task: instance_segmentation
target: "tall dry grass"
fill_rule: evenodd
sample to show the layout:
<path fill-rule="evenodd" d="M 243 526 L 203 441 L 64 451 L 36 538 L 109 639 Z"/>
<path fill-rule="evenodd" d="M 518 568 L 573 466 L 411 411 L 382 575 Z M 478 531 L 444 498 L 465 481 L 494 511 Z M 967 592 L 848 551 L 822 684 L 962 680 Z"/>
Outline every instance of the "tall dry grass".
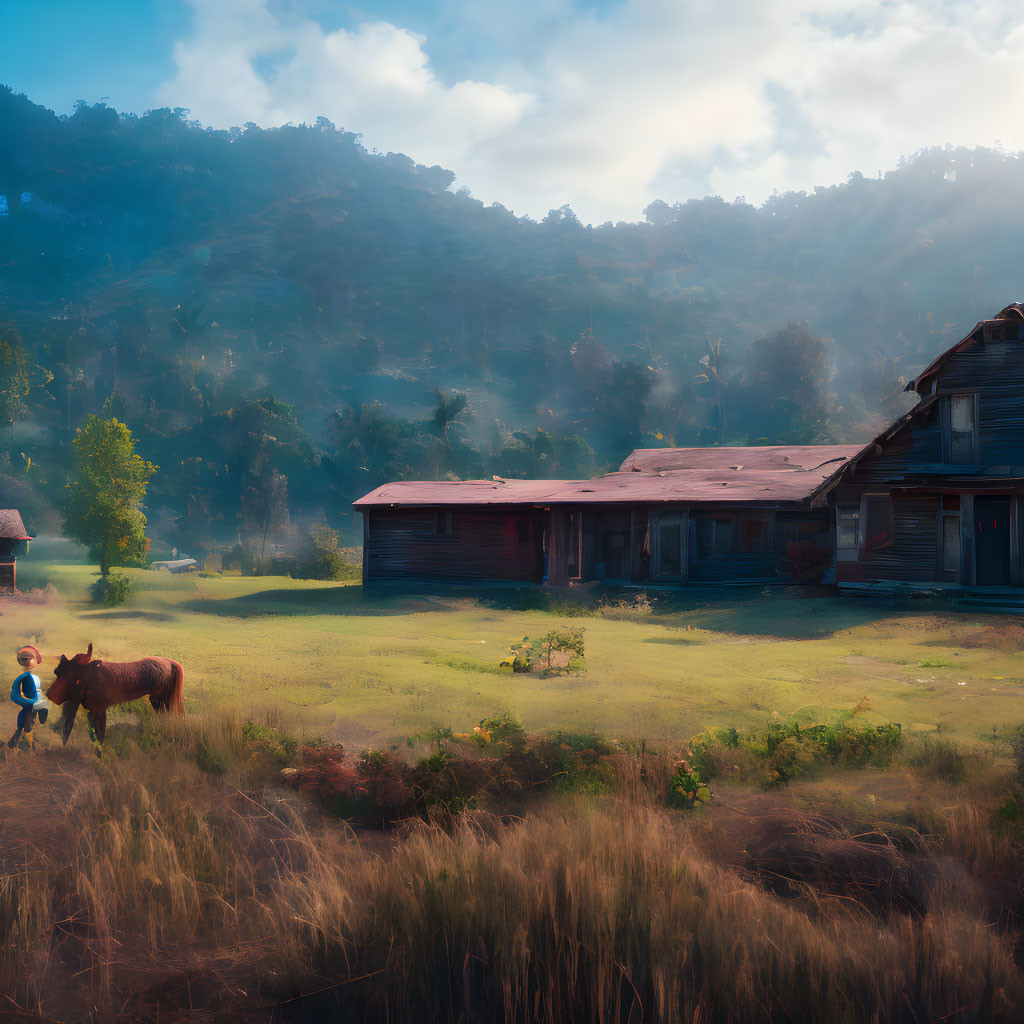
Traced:
<path fill-rule="evenodd" d="M 902 846 L 790 811 L 761 793 L 739 808 L 717 807 L 705 818 L 668 813 L 644 800 L 643 788 L 616 800 L 554 799 L 517 821 L 479 813 L 445 826 L 416 822 L 390 835 L 354 834 L 340 823 L 321 820 L 299 795 L 257 788 L 267 768 L 230 761 L 242 749 L 237 722 L 167 724 L 173 741 L 146 751 L 129 748 L 99 764 L 87 750 L 52 750 L 34 759 L 23 753 L 0 767 L 0 927 L 2 935 L 0 1018 L 71 1022 L 352 1020 L 481 1021 L 995 1021 L 1020 1019 L 1024 994 L 1012 957 L 1013 923 L 982 897 L 1013 863 L 1011 850 L 990 839 L 983 815 L 960 816 L 943 838 Z M 923 881 L 919 907 L 909 907 L 896 891 L 899 872 L 913 869 Z M 861 899 L 865 884 L 894 889 L 893 899 Z M 712 833 L 730 829 L 729 853 L 709 841 Z M 789 871 L 796 896 L 770 881 Z M 847 873 L 858 882 L 847 891 L 839 883 Z M 230 769 L 203 770 L 204 759 Z"/>

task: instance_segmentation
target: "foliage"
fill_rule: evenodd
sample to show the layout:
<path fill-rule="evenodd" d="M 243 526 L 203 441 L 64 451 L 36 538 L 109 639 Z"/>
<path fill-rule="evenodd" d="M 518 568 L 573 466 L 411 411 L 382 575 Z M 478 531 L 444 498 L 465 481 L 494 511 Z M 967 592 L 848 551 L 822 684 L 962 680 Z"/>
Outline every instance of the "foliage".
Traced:
<path fill-rule="evenodd" d="M 733 727 L 707 730 L 691 739 L 689 763 L 699 778 L 707 780 L 736 773 L 758 776 L 764 787 L 781 786 L 797 778 L 818 772 L 825 766 L 863 767 L 888 765 L 903 739 L 899 723 L 867 724 L 857 718 L 866 707 L 866 701 L 861 701 L 855 708 L 840 713 L 833 722 L 802 725 L 796 717 L 782 723 L 773 723 L 741 733 Z"/>
<path fill-rule="evenodd" d="M 540 673 L 544 677 L 585 672 L 585 642 L 584 637 L 585 627 L 579 626 L 555 627 L 539 639 L 532 639 L 528 636 L 510 646 L 508 656 L 500 662 L 501 666 L 510 668 L 516 673 L 533 671 L 536 666 L 544 665 Z"/>
<path fill-rule="evenodd" d="M 173 511 L 163 539 L 196 553 L 246 540 L 266 556 L 294 522 L 329 516 L 333 528 L 352 531 L 346 503 L 390 478 L 584 476 L 618 464 L 632 445 L 795 442 L 868 436 L 905 401 L 900 384 L 984 314 L 1005 305 L 1005 267 L 1017 244 L 1002 210 L 1016 208 L 1024 192 L 1021 163 L 995 151 L 937 149 L 921 152 L 878 181 L 856 175 L 839 187 L 774 196 L 759 208 L 714 198 L 648 206 L 646 223 L 586 227 L 566 208 L 537 223 L 446 189 L 453 172 L 366 150 L 356 135 L 322 124 L 210 131 L 190 121 L 185 111 L 155 110 L 138 117 L 86 104 L 64 119 L 4 88 L 0 92 L 0 142 L 8 160 L 10 215 L 4 219 L 3 305 L 24 351 L 0 363 L 13 366 L 18 417 L 33 420 L 13 458 L 32 460 L 40 495 L 69 471 L 67 439 L 91 411 L 129 421 L 160 471 L 150 496 Z M 942 254 L 976 253 L 968 272 Z M 44 387 L 36 365 L 51 367 L 55 378 Z M 144 279 L 154 286 L 125 289 L 116 283 Z M 39 383 L 24 395 L 24 367 Z M 422 399 L 440 385 L 435 408 Z"/>
<path fill-rule="evenodd" d="M 93 602 L 110 607 L 120 606 L 126 602 L 133 588 L 133 579 L 127 574 L 113 571 L 109 571 L 105 574 L 101 574 L 89 588 Z"/>
<path fill-rule="evenodd" d="M 702 781 L 700 772 L 684 759 L 676 763 L 676 769 L 669 783 L 667 800 L 670 806 L 683 809 L 691 809 L 709 804 L 712 799 L 710 787 Z"/>
<path fill-rule="evenodd" d="M 139 507 L 146 494 L 147 484 L 157 467 L 135 454 L 135 441 L 127 426 L 115 419 L 106 420 L 91 414 L 85 427 L 79 430 L 72 444 L 75 459 L 72 477 L 65 490 L 64 511 L 66 532 L 89 548 L 91 557 L 98 560 L 102 574 L 108 573 L 112 565 L 135 565 L 143 563 L 148 544 L 145 534 L 146 518 Z"/>

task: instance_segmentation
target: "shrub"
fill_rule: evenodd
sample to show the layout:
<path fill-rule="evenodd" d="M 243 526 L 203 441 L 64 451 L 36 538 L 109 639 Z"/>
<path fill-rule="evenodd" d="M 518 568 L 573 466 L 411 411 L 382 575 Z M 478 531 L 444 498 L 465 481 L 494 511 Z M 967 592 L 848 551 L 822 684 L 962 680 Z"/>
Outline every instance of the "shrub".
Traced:
<path fill-rule="evenodd" d="M 958 785 L 967 779 L 969 763 L 978 760 L 972 753 L 962 751 L 957 744 L 943 740 L 923 739 L 911 750 L 908 760 L 910 765 L 928 777 Z"/>
<path fill-rule="evenodd" d="M 669 783 L 667 798 L 669 806 L 684 809 L 691 809 L 709 804 L 712 798 L 710 787 L 702 781 L 699 771 L 691 766 L 685 759 L 676 764 L 676 770 Z"/>
<path fill-rule="evenodd" d="M 1024 781 L 1024 725 L 1018 725 L 1011 730 L 1009 737 L 1010 743 L 1018 777 Z"/>
<path fill-rule="evenodd" d="M 94 602 L 110 607 L 118 606 L 125 603 L 131 593 L 133 581 L 127 574 L 111 571 L 99 577 L 90 587 L 90 593 Z"/>
<path fill-rule="evenodd" d="M 528 672 L 543 664 L 541 675 L 545 677 L 555 675 L 585 672 L 585 643 L 584 638 L 585 626 L 555 627 L 539 640 L 526 637 L 510 646 L 508 656 L 501 661 L 500 666 L 511 668 L 513 672 Z"/>

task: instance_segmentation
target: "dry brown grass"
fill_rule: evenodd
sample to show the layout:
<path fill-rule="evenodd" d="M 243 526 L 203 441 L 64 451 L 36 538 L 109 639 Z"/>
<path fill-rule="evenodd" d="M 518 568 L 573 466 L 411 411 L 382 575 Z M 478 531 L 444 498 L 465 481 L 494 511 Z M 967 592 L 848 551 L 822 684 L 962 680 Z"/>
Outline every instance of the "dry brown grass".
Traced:
<path fill-rule="evenodd" d="M 1013 878 L 1019 876 L 1019 850 L 989 830 L 984 811 L 958 811 L 940 836 L 922 837 L 792 809 L 777 796 L 729 790 L 705 817 L 668 813 L 650 802 L 640 776 L 623 766 L 619 799 L 552 799 L 518 820 L 473 813 L 446 827 L 418 822 L 389 834 L 355 834 L 341 823 L 322 820 L 299 795 L 254 788 L 265 766 L 239 765 L 236 723 L 227 720 L 173 725 L 175 744 L 98 763 L 85 749 L 16 755 L 0 766 L 0 926 L 3 930 L 0 1018 L 70 1022 L 359 1020 L 440 1021 L 995 1021 L 1020 1020 L 1024 991 L 1012 953 L 1018 926 Z M 216 777 L 195 765 L 199 749 L 229 771 Z"/>

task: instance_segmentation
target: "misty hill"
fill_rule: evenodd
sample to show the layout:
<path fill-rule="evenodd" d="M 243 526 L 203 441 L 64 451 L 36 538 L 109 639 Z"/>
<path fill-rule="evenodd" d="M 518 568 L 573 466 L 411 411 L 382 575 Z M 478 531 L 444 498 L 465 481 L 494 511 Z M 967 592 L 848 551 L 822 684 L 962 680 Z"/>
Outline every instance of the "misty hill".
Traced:
<path fill-rule="evenodd" d="M 36 385 L 24 399 L 8 402 L 1 485 L 38 515 L 63 484 L 65 441 L 90 412 L 118 413 L 133 428 L 147 457 L 161 465 L 152 493 L 156 523 L 165 538 L 194 547 L 260 532 L 285 533 L 288 516 L 344 523 L 348 501 L 390 476 L 577 475 L 617 462 L 635 445 L 859 441 L 902 406 L 899 377 L 910 375 L 975 322 L 1023 294 L 1012 217 L 1024 192 L 1020 160 L 990 151 L 928 150 L 878 180 L 854 175 L 842 186 L 774 197 L 761 208 L 714 199 L 648 207 L 645 223 L 585 227 L 564 207 L 538 223 L 449 190 L 455 175 L 395 154 L 370 154 L 355 136 L 321 119 L 315 125 L 206 131 L 179 111 L 158 110 L 139 117 L 85 104 L 65 119 L 0 88 L 0 364 L 30 366 Z"/>

